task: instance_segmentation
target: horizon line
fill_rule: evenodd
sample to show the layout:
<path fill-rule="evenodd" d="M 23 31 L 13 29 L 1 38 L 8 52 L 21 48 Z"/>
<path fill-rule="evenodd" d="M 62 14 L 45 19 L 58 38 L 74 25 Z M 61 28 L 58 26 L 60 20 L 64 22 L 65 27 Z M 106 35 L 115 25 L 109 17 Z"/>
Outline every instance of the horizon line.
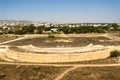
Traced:
<path fill-rule="evenodd" d="M 22 20 L 18 19 L 0 19 L 0 21 L 25 21 L 34 22 L 47 23 L 65 23 L 63 24 L 70 23 L 120 23 L 120 22 L 60 22 L 48 21 L 42 21 L 38 20 L 40 21 L 36 20 L 29 20 L 25 19 L 27 20 L 21 19 Z"/>

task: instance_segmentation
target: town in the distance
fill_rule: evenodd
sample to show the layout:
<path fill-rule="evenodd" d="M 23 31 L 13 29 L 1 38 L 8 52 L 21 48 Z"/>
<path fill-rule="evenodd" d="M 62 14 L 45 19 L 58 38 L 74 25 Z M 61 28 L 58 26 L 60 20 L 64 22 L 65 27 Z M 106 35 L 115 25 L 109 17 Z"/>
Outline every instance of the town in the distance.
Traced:
<path fill-rule="evenodd" d="M 70 34 L 77 33 L 75 34 L 84 33 L 98 33 L 113 32 L 120 31 L 120 24 L 118 23 L 58 23 L 42 22 L 29 21 L 25 20 L 0 20 L 0 32 L 1 36 L 3 34 L 43 34 L 56 33 L 60 34 L 61 33 Z"/>

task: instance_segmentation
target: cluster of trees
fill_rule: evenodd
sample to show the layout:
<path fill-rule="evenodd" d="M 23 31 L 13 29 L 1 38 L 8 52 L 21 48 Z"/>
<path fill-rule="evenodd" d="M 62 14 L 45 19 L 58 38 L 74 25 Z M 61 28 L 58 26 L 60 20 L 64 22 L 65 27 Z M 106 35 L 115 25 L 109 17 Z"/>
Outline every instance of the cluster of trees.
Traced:
<path fill-rule="evenodd" d="M 14 34 L 42 34 L 44 30 L 45 31 L 51 31 L 52 28 L 53 28 L 55 27 L 50 27 L 40 26 L 35 27 L 32 23 L 31 25 L 23 26 L 19 27 L 18 29 L 16 28 L 14 32 Z"/>
<path fill-rule="evenodd" d="M 32 23 L 31 25 L 27 25 L 25 26 L 21 25 L 11 26 L 7 26 L 7 28 L 3 29 L 4 28 L 0 28 L 0 34 L 35 34 L 33 33 L 38 34 L 42 34 L 43 28 L 42 26 L 35 27 Z"/>
<path fill-rule="evenodd" d="M 20 27 L 22 28 L 15 29 L 14 34 L 35 34 L 33 33 L 38 34 L 42 34 L 43 30 L 42 26 L 35 27 L 32 23 L 31 25 Z"/>
<path fill-rule="evenodd" d="M 111 31 L 120 31 L 120 26 L 118 24 L 114 23 L 110 24 L 108 24 L 108 25 L 103 27 L 104 30 Z"/>
<path fill-rule="evenodd" d="M 98 27 L 88 26 L 74 27 L 69 27 L 65 26 L 67 27 L 63 27 L 58 30 L 63 31 L 63 33 L 67 34 L 74 33 L 78 33 L 76 34 L 83 33 L 104 33 L 104 31 L 102 27 Z"/>
<path fill-rule="evenodd" d="M 70 27 L 64 26 L 66 27 L 60 27 L 59 30 L 62 31 L 63 31 L 63 33 L 67 34 L 74 33 L 78 33 L 76 34 L 83 33 L 104 33 L 110 31 L 120 31 L 120 26 L 115 23 L 111 24 L 106 25 L 108 26 L 96 26 L 98 27 L 90 26 L 86 26 L 74 27 Z"/>
<path fill-rule="evenodd" d="M 84 33 L 104 33 L 110 31 L 120 31 L 120 26 L 115 23 L 111 24 L 106 25 L 108 26 L 96 26 L 98 27 L 92 26 L 86 26 L 72 27 L 66 26 L 60 27 L 50 26 L 52 27 L 39 26 L 35 27 L 33 24 L 25 26 L 18 25 L 16 26 L 8 26 L 12 29 L 9 29 L 11 30 L 5 29 L 0 28 L 0 30 L 4 31 L 2 32 L 6 34 L 8 34 L 6 33 L 11 34 L 42 34 L 44 30 L 45 31 L 51 31 L 53 33 L 51 30 L 51 29 L 56 28 L 57 28 L 57 32 L 60 33 L 58 32 L 62 32 L 66 34 L 77 33 L 75 34 Z"/>
<path fill-rule="evenodd" d="M 20 28 L 15 30 L 14 33 L 15 34 L 33 34 L 34 33 L 34 29 L 35 29 L 34 25 L 30 25 L 28 26 L 24 26 Z"/>

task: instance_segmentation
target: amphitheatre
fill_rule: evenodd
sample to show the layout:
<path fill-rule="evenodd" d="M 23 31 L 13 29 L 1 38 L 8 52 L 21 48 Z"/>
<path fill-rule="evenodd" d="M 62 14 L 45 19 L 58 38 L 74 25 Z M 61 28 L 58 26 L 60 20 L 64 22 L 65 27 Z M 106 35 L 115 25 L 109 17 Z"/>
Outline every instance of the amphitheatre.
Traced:
<path fill-rule="evenodd" d="M 102 59 L 106 58 L 110 56 L 110 52 L 114 50 L 120 50 L 120 39 L 119 37 L 120 35 L 116 34 L 108 33 L 104 34 L 93 33 L 95 34 L 69 34 L 65 35 L 63 34 L 59 34 L 53 35 L 56 37 L 54 38 L 48 38 L 48 35 L 23 35 L 17 38 L 11 40 L 3 41 L 0 44 L 0 54 L 0 58 L 2 61 L 15 62 L 25 62 L 42 63 L 55 63 L 72 62 L 85 61 Z"/>
<path fill-rule="evenodd" d="M 22 35 L 15 35 L 11 34 L 5 35 L 0 35 L 0 79 L 3 80 L 119 80 L 120 78 L 119 73 L 120 75 L 120 57 L 114 57 L 112 58 L 108 56 L 110 56 L 110 52 L 116 50 L 120 50 L 120 33 L 90 33 L 85 34 L 54 34 L 54 37 L 48 37 L 50 36 L 46 34 L 36 35 L 38 34 Z"/>

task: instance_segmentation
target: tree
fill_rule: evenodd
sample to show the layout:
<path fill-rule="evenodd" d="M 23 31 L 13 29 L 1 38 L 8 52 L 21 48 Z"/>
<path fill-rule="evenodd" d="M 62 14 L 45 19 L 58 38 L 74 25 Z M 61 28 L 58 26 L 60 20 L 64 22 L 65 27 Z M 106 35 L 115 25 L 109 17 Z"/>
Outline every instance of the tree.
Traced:
<path fill-rule="evenodd" d="M 109 24 L 106 26 L 109 30 L 114 31 L 119 31 L 120 26 L 119 25 L 115 23 L 110 23 L 112 24 Z"/>
<path fill-rule="evenodd" d="M 43 31 L 44 27 L 42 26 L 38 26 L 37 30 L 39 31 L 36 33 L 41 34 L 43 33 Z"/>
<path fill-rule="evenodd" d="M 25 34 L 25 32 L 21 30 L 18 30 L 14 31 L 14 34 L 19 34 L 20 35 Z"/>
<path fill-rule="evenodd" d="M 63 32 L 63 33 L 68 34 L 70 33 L 70 28 L 66 26 L 62 28 Z"/>
<path fill-rule="evenodd" d="M 31 25 L 25 26 L 22 28 L 23 32 L 29 34 L 33 34 L 35 29 L 35 27 L 32 23 Z"/>

